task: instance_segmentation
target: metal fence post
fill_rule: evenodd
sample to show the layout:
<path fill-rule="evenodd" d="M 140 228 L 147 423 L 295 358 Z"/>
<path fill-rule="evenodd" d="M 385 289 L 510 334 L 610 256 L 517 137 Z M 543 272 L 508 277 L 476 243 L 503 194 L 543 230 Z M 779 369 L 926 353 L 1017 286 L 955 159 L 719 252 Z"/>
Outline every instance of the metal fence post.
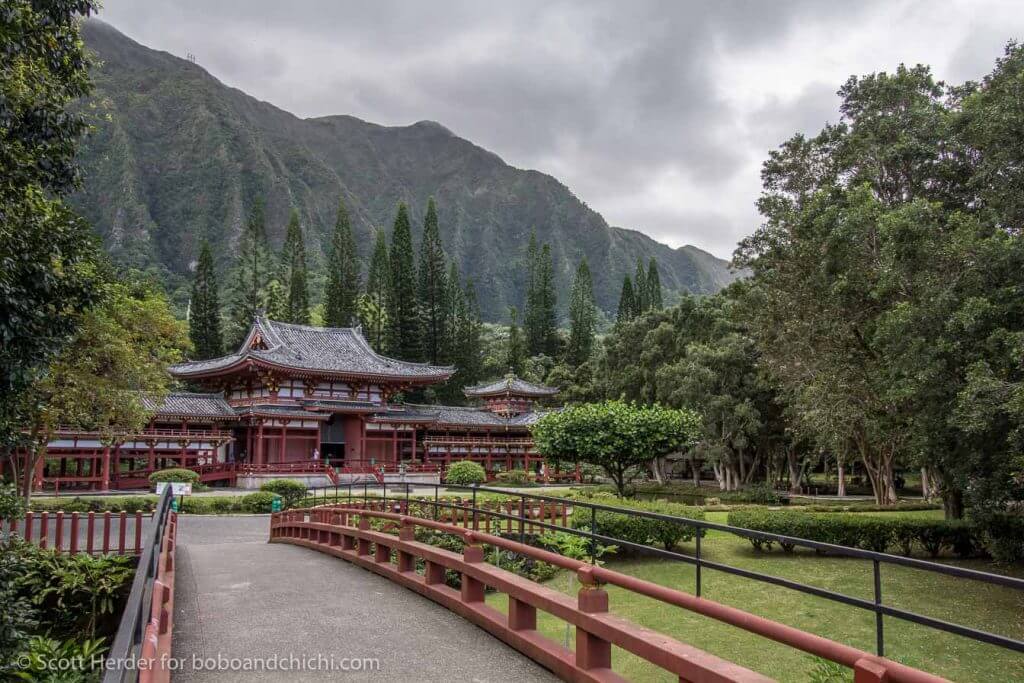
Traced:
<path fill-rule="evenodd" d="M 880 609 L 882 602 L 881 587 L 880 564 L 878 559 L 873 559 L 874 596 L 876 623 L 876 652 L 878 656 L 884 657 L 884 640 L 883 615 Z"/>
<path fill-rule="evenodd" d="M 439 516 L 439 493 L 440 485 L 435 484 L 435 494 L 433 511 L 433 515 L 434 521 L 437 521 Z"/>
<path fill-rule="evenodd" d="M 695 595 L 700 598 L 701 594 L 701 571 L 702 567 L 701 554 L 701 541 L 703 533 L 703 529 L 697 526 L 696 533 L 695 571 L 696 589 Z"/>
<path fill-rule="evenodd" d="M 473 520 L 473 529 L 474 531 L 478 530 L 478 520 L 477 497 L 477 484 L 474 484 L 472 494 Z"/>
<path fill-rule="evenodd" d="M 591 505 L 591 523 L 590 530 L 591 534 L 590 541 L 591 564 L 596 564 L 597 543 L 596 539 L 597 529 L 597 508 Z"/>

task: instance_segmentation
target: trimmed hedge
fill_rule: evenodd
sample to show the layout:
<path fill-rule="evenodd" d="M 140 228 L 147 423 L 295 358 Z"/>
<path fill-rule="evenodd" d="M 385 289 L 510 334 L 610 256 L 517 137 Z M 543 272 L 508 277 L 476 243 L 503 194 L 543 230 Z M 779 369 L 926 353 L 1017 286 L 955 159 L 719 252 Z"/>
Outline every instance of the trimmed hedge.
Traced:
<path fill-rule="evenodd" d="M 475 484 L 483 484 L 486 480 L 486 472 L 481 464 L 471 461 L 461 461 L 450 464 L 445 474 L 445 483 L 455 485 L 469 486 Z"/>
<path fill-rule="evenodd" d="M 199 474 L 192 470 L 181 468 L 170 468 L 151 473 L 148 478 L 150 483 L 154 485 L 159 482 L 178 482 L 196 484 L 199 482 Z"/>
<path fill-rule="evenodd" d="M 833 512 L 829 513 L 746 508 L 729 511 L 728 525 L 749 529 L 878 552 L 898 552 L 909 556 L 918 547 L 935 558 L 945 550 L 950 550 L 962 558 L 977 554 L 980 545 L 970 524 L 962 521 L 910 519 L 894 516 L 890 518 L 852 513 Z M 756 550 L 770 550 L 774 542 L 751 537 L 750 541 Z M 789 543 L 779 543 L 786 552 L 791 552 L 795 546 Z"/>
<path fill-rule="evenodd" d="M 695 535 L 695 527 L 680 523 L 615 513 L 598 509 L 596 516 L 596 528 L 592 531 L 600 535 L 640 545 L 660 544 L 667 550 L 673 549 L 678 543 L 692 540 Z M 589 502 L 612 507 L 664 514 L 692 519 L 704 519 L 703 508 L 659 501 L 644 501 L 619 498 L 613 495 L 598 492 L 591 495 L 579 495 L 573 496 L 582 502 Z M 591 509 L 575 505 L 570 520 L 574 528 L 591 530 L 592 522 Z"/>
<path fill-rule="evenodd" d="M 153 512 L 158 500 L 156 496 L 149 495 L 145 496 L 124 496 L 80 497 L 69 498 L 63 497 L 33 497 L 30 502 L 29 509 L 35 512 L 45 511 L 50 512 L 58 511 L 83 513 L 88 512 L 108 512 L 116 513 L 124 511 L 128 513 L 143 512 Z"/>
<path fill-rule="evenodd" d="M 240 503 L 242 510 L 251 513 L 268 513 L 272 512 L 273 501 L 279 496 L 269 491 L 260 491 L 243 496 Z"/>
<path fill-rule="evenodd" d="M 513 469 L 505 472 L 499 472 L 496 476 L 496 480 L 506 484 L 521 485 L 532 484 L 534 480 L 532 475 L 527 471 L 520 469 Z"/>
<path fill-rule="evenodd" d="M 260 491 L 270 492 L 279 495 L 283 500 L 283 508 L 293 508 L 294 504 L 305 498 L 308 490 L 306 485 L 298 481 L 290 479 L 275 479 L 265 483 L 260 486 Z"/>
<path fill-rule="evenodd" d="M 980 513 L 971 518 L 979 539 L 993 559 L 1000 563 L 1007 564 L 1015 562 L 1024 562 L 1024 514 L 996 513 Z"/>

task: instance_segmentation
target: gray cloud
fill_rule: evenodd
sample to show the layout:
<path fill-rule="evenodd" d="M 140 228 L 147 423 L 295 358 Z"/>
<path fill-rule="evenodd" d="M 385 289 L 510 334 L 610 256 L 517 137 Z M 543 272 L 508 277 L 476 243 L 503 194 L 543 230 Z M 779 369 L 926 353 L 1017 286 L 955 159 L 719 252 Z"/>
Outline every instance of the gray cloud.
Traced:
<path fill-rule="evenodd" d="M 284 3 L 267 0 L 105 0 L 101 17 L 140 42 L 179 55 L 195 53 L 199 63 L 223 81 L 304 117 L 346 113 L 390 126 L 431 118 L 518 166 L 552 173 L 614 224 L 637 229 L 674 246 L 690 243 L 727 257 L 737 240 L 757 225 L 758 164 L 767 151 L 797 131 L 812 133 L 837 116 L 835 90 L 849 74 L 891 68 L 899 61 L 933 61 L 954 79 L 976 78 L 986 72 L 1014 28 L 1024 33 L 1024 18 L 1007 7 L 984 13 L 975 7 L 951 9 L 946 18 L 928 1 L 833 3 L 798 0 L 780 3 L 582 0 L 528 0 L 512 3 L 486 3 L 469 0 L 343 2 L 328 0 Z"/>

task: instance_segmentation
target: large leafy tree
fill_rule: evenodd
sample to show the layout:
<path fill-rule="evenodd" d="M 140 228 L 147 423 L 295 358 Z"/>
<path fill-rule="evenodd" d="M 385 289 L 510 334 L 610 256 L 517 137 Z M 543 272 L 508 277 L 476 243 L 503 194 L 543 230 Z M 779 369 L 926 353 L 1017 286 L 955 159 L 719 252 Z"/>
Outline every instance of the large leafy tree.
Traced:
<path fill-rule="evenodd" d="M 324 318 L 327 326 L 336 327 L 344 327 L 352 325 L 358 313 L 358 302 L 360 294 L 360 267 L 349 214 L 343 201 L 340 200 L 334 229 L 332 235 L 330 251 L 327 262 L 327 281 L 325 297 Z"/>
<path fill-rule="evenodd" d="M 78 333 L 23 396 L 24 412 L 32 450 L 25 468 L 19 474 L 23 492 L 28 496 L 31 489 L 32 472 L 59 427 L 99 432 L 108 444 L 144 427 L 151 415 L 142 401 L 145 396 L 159 401 L 168 391 L 170 380 L 166 366 L 181 360 L 189 342 L 184 324 L 175 319 L 162 292 L 149 283 L 129 280 L 102 285 L 100 302 L 80 315 Z M 18 473 L 18 458 L 12 458 L 12 468 Z"/>
<path fill-rule="evenodd" d="M 289 221 L 286 233 L 286 237 L 281 257 L 281 263 L 283 267 L 287 284 L 287 321 L 296 324 L 310 324 L 310 308 L 308 286 L 308 271 L 307 267 L 305 243 L 297 211 L 293 209 Z"/>
<path fill-rule="evenodd" d="M 420 308 L 421 333 L 423 357 L 425 361 L 436 364 L 444 360 L 445 343 L 452 314 L 447 269 L 447 259 L 441 241 L 435 202 L 432 197 L 428 202 L 420 251 L 418 293 Z"/>
<path fill-rule="evenodd" d="M 199 359 L 206 359 L 220 356 L 223 352 L 223 338 L 221 328 L 221 314 L 219 302 L 219 293 L 211 248 L 204 239 L 197 264 L 190 302 L 189 334 L 194 350 L 194 358 Z"/>
<path fill-rule="evenodd" d="M 593 351 L 597 321 L 597 309 L 594 300 L 592 278 L 587 262 L 584 257 L 578 266 L 571 289 L 569 307 L 570 329 L 568 348 L 568 359 L 570 364 L 577 368 L 589 359 Z"/>
<path fill-rule="evenodd" d="M 417 294 L 417 282 L 410 222 L 406 205 L 402 202 L 398 208 L 394 223 L 390 251 L 389 293 L 387 302 L 389 349 L 390 353 L 404 360 L 417 361 L 421 356 L 419 306 Z"/>
<path fill-rule="evenodd" d="M 41 3 L 15 0 L 5 3 L 0 14 L 0 148 L 0 396 L 0 448 L 7 452 L 19 439 L 21 394 L 76 332 L 82 310 L 94 301 L 98 252 L 87 225 L 64 205 L 62 198 L 79 184 L 74 156 L 87 123 L 81 111 L 68 111 L 68 105 L 91 92 L 88 57 L 79 35 L 78 17 L 96 11 L 97 3 L 86 0 Z"/>
<path fill-rule="evenodd" d="M 551 461 L 585 463 L 600 467 L 613 482 L 619 495 L 624 495 L 626 486 L 633 476 L 655 459 L 682 448 L 693 439 L 698 429 L 699 416 L 691 411 L 670 409 L 659 406 L 639 406 L 621 401 L 614 400 L 601 403 L 583 404 L 544 414 L 531 428 L 537 451 Z"/>

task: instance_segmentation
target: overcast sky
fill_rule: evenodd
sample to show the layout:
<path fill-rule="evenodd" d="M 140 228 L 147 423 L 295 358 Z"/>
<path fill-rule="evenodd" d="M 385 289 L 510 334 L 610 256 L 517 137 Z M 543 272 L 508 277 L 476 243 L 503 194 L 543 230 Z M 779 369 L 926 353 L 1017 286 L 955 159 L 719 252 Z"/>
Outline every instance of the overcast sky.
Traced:
<path fill-rule="evenodd" d="M 224 82 L 303 117 L 345 113 L 384 125 L 404 125 L 428 118 L 496 153 L 514 166 L 552 173 L 613 225 L 637 229 L 671 245 L 694 244 L 723 257 L 760 222 L 754 206 L 759 190 L 759 166 L 769 150 L 797 131 L 812 133 L 837 116 L 835 91 L 849 75 L 892 69 L 900 62 L 931 64 L 939 77 L 953 83 L 987 74 L 1008 39 L 1024 36 L 1024 13 L 1019 2 L 857 1 L 725 2 L 556 0 L 502 2 L 429 0 L 354 2 L 335 0 L 104 0 L 100 17 L 141 43 L 179 55 L 194 54 L 198 63 Z"/>

